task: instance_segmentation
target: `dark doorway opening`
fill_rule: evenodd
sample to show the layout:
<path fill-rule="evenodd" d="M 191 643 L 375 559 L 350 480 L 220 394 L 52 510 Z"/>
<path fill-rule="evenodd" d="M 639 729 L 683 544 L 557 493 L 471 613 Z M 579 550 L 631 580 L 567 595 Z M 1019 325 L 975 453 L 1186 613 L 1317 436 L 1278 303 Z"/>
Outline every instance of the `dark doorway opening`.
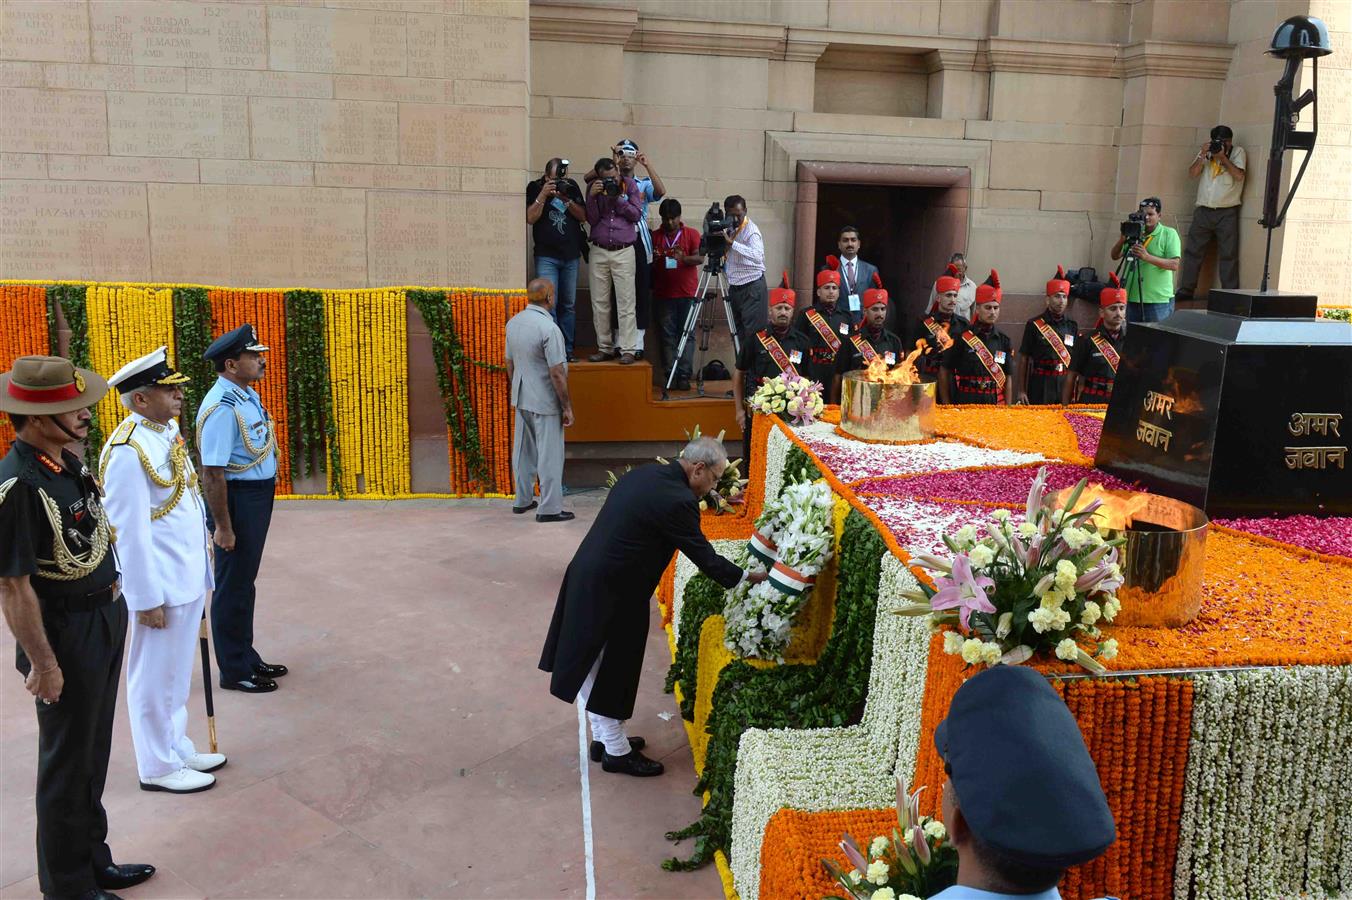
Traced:
<path fill-rule="evenodd" d="M 859 228 L 862 244 L 860 258 L 876 266 L 890 297 L 889 328 L 905 337 L 927 303 L 930 287 L 943 270 L 951 253 L 964 247 L 953 244 L 965 230 L 967 191 L 946 186 L 909 186 L 838 183 L 819 183 L 813 272 L 823 267 L 827 254 L 839 255 L 838 240 L 840 229 L 849 224 Z M 958 198 L 962 206 L 951 205 Z"/>

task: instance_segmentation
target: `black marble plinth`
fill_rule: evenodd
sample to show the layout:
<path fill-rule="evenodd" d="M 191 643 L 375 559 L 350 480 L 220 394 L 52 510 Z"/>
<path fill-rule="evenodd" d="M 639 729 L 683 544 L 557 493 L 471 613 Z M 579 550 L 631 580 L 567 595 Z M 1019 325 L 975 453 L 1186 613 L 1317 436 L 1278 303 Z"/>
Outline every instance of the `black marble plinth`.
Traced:
<path fill-rule="evenodd" d="M 1251 289 L 1213 289 L 1209 292 L 1207 307 L 1209 311 L 1251 318 L 1315 318 L 1318 301 L 1316 295 L 1276 291 L 1262 291 Z"/>
<path fill-rule="evenodd" d="M 1215 517 L 1303 513 L 1325 515 L 1352 513 L 1352 325 L 1309 318 L 1246 318 L 1208 311 L 1181 310 L 1162 323 L 1129 326 L 1095 464 L 1104 470 L 1202 508 Z"/>

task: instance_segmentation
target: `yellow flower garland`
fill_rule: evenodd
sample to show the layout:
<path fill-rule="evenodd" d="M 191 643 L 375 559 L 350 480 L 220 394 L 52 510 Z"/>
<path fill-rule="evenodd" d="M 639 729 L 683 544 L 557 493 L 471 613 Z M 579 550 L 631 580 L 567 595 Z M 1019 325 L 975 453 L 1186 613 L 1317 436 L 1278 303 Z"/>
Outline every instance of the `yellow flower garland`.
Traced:
<path fill-rule="evenodd" d="M 396 496 L 410 493 L 411 456 L 408 421 L 406 296 L 404 290 L 394 289 L 324 291 L 331 398 L 336 422 L 343 491 L 348 494 Z"/>
<path fill-rule="evenodd" d="M 85 292 L 91 365 L 94 370 L 105 377 L 110 376 L 127 363 L 167 344 L 171 366 L 175 359 L 172 289 L 166 288 L 146 288 L 133 286 L 93 284 Z M 103 431 L 107 435 L 128 414 L 115 392 L 111 391 L 97 403 L 97 411 Z"/>

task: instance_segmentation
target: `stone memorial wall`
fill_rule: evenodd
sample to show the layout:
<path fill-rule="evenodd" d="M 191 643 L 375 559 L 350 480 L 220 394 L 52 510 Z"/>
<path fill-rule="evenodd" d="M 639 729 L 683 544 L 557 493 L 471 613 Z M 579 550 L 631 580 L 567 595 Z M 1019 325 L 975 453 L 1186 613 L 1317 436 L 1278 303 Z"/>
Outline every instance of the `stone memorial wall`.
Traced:
<path fill-rule="evenodd" d="M 219 3 L 178 0 L 2 0 L 0 18 L 0 277 L 189 282 L 230 285 L 347 287 L 415 283 L 520 288 L 526 265 L 525 237 L 515 209 L 527 173 L 529 32 L 526 0 L 445 0 Z"/>

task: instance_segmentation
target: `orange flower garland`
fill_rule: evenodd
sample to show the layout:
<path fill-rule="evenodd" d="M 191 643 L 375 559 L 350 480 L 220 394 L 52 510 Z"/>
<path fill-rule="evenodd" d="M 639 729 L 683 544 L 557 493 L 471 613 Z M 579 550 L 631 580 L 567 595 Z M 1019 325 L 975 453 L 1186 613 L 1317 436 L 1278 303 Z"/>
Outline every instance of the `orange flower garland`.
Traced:
<path fill-rule="evenodd" d="M 452 490 L 457 493 L 476 495 L 494 494 L 509 495 L 514 489 L 511 470 L 511 455 L 515 416 L 510 406 L 510 388 L 505 369 L 505 335 L 507 321 L 526 306 L 524 294 L 464 289 L 451 292 L 448 298 L 456 333 L 464 359 L 462 372 L 471 409 L 459 411 L 476 422 L 480 447 L 488 473 L 488 481 L 483 483 L 469 471 L 469 459 L 451 443 L 448 447 Z"/>
<path fill-rule="evenodd" d="M 292 490 L 290 459 L 291 443 L 289 438 L 287 392 L 287 349 L 284 293 L 279 291 L 224 289 L 212 289 L 207 293 L 211 306 L 213 336 L 223 334 L 247 322 L 253 324 L 262 343 L 269 347 L 264 378 L 254 386 L 260 395 L 264 407 L 272 417 L 278 451 L 278 466 L 275 492 L 280 495 L 290 494 Z M 190 413 L 195 418 L 197 411 L 193 409 Z"/>
<path fill-rule="evenodd" d="M 831 880 L 821 865 L 821 859 L 832 859 L 848 871 L 852 868 L 837 844 L 848 833 L 860 847 L 867 848 L 874 837 L 891 834 L 898 824 L 896 809 L 860 809 L 814 812 L 785 808 L 775 813 L 767 824 L 761 851 L 760 893 L 763 898 L 820 898 L 839 894 L 841 888 Z M 936 793 L 936 789 L 928 789 L 921 796 Z"/>
<path fill-rule="evenodd" d="M 21 356 L 48 355 L 49 342 L 45 287 L 37 285 L 12 284 L 0 286 L 0 371 L 10 371 L 15 360 Z M 5 452 L 15 436 L 7 416 L 0 416 L 0 453 Z"/>
<path fill-rule="evenodd" d="M 979 447 L 1041 453 L 1046 456 L 1074 463 L 1092 465 L 1092 461 L 1081 453 L 1075 432 L 1065 417 L 1063 407 L 936 406 L 934 419 L 937 437 L 955 439 Z"/>

